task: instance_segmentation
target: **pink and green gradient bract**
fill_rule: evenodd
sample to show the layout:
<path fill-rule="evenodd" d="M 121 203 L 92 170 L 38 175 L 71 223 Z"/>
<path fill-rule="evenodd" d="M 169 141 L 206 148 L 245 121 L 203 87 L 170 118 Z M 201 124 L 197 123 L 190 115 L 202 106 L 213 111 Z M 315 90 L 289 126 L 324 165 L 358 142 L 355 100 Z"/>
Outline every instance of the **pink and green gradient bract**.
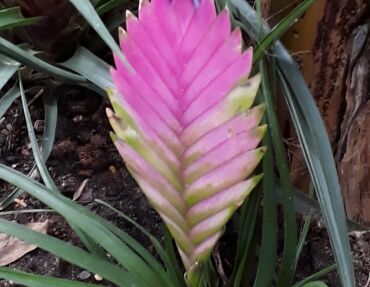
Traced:
<path fill-rule="evenodd" d="M 260 81 L 259 75 L 249 79 L 252 61 L 252 49 L 242 52 L 242 40 L 239 28 L 232 31 L 228 12 L 224 11 L 217 16 L 213 0 L 202 0 L 198 6 L 191 0 L 149 0 L 140 2 L 139 19 L 127 12 L 127 32 L 120 29 L 120 45 L 133 69 L 128 69 L 115 56 L 116 66 L 111 72 L 115 87 L 109 93 L 115 112 L 106 111 L 115 133 L 112 137 L 117 148 L 131 173 L 152 205 L 162 217 L 175 240 L 184 265 L 187 270 L 207 260 L 221 235 L 223 227 L 260 180 L 261 176 L 250 176 L 264 154 L 265 148 L 257 148 L 267 127 L 258 125 L 265 111 L 263 105 L 252 107 Z"/>

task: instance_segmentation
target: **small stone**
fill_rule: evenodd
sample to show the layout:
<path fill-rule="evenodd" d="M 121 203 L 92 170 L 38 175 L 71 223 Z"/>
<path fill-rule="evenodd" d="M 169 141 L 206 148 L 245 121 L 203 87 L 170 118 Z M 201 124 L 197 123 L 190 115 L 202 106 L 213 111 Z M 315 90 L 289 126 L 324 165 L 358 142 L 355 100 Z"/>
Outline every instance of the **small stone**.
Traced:
<path fill-rule="evenodd" d="M 100 275 L 96 274 L 95 273 L 94 278 L 96 281 L 102 281 L 103 279 Z"/>
<path fill-rule="evenodd" d="M 82 271 L 77 277 L 79 278 L 77 279 L 83 280 L 87 280 L 89 277 L 90 279 L 91 273 L 87 271 Z"/>

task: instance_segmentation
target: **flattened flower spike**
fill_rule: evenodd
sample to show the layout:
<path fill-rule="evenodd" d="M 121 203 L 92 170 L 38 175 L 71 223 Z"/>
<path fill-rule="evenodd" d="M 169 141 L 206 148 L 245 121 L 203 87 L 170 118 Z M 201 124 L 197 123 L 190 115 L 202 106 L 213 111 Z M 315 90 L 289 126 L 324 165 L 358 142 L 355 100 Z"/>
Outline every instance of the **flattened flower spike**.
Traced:
<path fill-rule="evenodd" d="M 196 3 L 191 0 L 145 0 L 140 3 L 138 20 L 131 12 L 127 13 L 127 32 L 121 29 L 119 34 L 121 48 L 134 70 L 129 72 L 116 56 L 115 59 L 116 69 L 112 69 L 111 74 L 116 87 L 108 93 L 115 112 L 108 110 L 107 114 L 115 133 L 113 140 L 131 173 L 152 205 L 163 219 L 175 240 L 184 265 L 190 277 L 199 264 L 207 260 L 221 235 L 223 227 L 261 179 L 261 175 L 251 176 L 264 154 L 265 147 L 257 148 L 267 128 L 259 125 L 264 112 L 263 105 L 252 107 L 260 82 L 259 75 L 249 78 L 252 61 L 252 48 L 243 52 L 241 33 L 238 28 L 232 31 L 228 13 L 224 10 L 217 16 L 213 0 L 203 0 Z"/>

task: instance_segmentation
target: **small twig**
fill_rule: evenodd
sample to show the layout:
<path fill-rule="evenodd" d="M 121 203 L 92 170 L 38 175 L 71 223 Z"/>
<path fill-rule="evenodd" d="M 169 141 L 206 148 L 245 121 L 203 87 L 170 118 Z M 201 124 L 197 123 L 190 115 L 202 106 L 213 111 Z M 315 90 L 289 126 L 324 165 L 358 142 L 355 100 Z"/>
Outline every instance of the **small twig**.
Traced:
<path fill-rule="evenodd" d="M 228 280 L 226 274 L 225 276 L 225 272 L 223 268 L 222 262 L 219 251 L 218 245 L 217 245 L 213 253 L 213 257 L 215 261 L 215 264 L 217 272 L 219 275 L 224 285 L 225 284 L 226 284 Z"/>
<path fill-rule="evenodd" d="M 78 200 L 81 196 L 84 190 L 87 185 L 87 184 L 89 181 L 89 179 L 84 179 L 83 181 L 77 190 L 74 194 L 73 197 L 73 201 L 74 201 Z"/>
<path fill-rule="evenodd" d="M 369 287 L 370 285 L 370 271 L 369 274 L 367 282 L 364 287 Z"/>
<path fill-rule="evenodd" d="M 44 93 L 44 89 L 40 89 L 38 93 L 28 102 L 28 107 L 29 107 Z"/>
<path fill-rule="evenodd" d="M 297 0 L 295 1 L 294 1 L 281 9 L 267 18 L 266 21 L 268 21 L 280 14 L 284 12 L 285 11 L 299 2 L 301 0 Z"/>

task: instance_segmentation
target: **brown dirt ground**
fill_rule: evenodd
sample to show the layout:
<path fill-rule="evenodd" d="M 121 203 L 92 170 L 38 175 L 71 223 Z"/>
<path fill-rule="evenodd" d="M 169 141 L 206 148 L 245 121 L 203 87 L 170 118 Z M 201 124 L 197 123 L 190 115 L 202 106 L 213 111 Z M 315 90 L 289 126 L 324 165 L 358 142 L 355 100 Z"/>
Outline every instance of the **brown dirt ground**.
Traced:
<path fill-rule="evenodd" d="M 143 243 L 147 248 L 151 249 L 149 241 L 132 226 L 112 212 L 93 201 L 100 198 L 129 215 L 158 237 L 161 237 L 161 222 L 158 216 L 148 204 L 141 192 L 125 168 L 109 137 L 110 128 L 104 112 L 107 102 L 100 97 L 88 91 L 73 87 L 64 86 L 55 91 L 59 98 L 59 115 L 56 139 L 53 151 L 48 161 L 48 167 L 62 194 L 71 198 L 81 185 L 84 180 L 88 178 L 88 182 L 78 202 L 113 222 Z M 4 121 L 0 122 L 0 162 L 27 173 L 31 168 L 33 163 L 31 150 L 29 144 L 24 120 L 19 102 L 16 102 L 7 113 Z M 303 278 L 333 263 L 333 258 L 326 230 L 313 224 L 308 236 L 298 268 L 297 278 Z M 37 249 L 13 263 L 9 267 L 19 270 L 52 276 L 80 280 L 82 270 L 41 250 Z M 370 271 L 370 232 L 359 237 L 354 235 L 350 236 L 352 246 L 357 279 L 359 287 L 365 287 Z M 39 213 L 30 215 L 21 214 L 7 217 L 20 223 L 26 223 L 32 221 L 42 221 L 46 219 L 50 220 L 49 234 L 74 244 L 79 244 L 78 239 L 70 230 L 61 216 L 51 213 Z M 38 99 L 30 106 L 33 121 L 42 120 L 43 114 L 42 99 Z M 225 240 L 220 245 L 221 255 L 231 259 L 224 262 L 226 269 L 232 258 L 228 235 Z M 43 204 L 24 194 L 21 198 L 26 204 L 28 209 L 43 208 Z M 337 275 L 333 273 L 326 277 L 326 282 L 332 287 L 340 286 Z M 11 186 L 0 181 L 0 199 L 11 192 Z M 0 287 L 17 286 L 5 281 L 0 281 Z M 21 209 L 20 205 L 12 205 L 8 209 Z M 94 282 L 92 274 L 85 282 Z M 37 135 L 41 138 L 42 128 Z"/>

